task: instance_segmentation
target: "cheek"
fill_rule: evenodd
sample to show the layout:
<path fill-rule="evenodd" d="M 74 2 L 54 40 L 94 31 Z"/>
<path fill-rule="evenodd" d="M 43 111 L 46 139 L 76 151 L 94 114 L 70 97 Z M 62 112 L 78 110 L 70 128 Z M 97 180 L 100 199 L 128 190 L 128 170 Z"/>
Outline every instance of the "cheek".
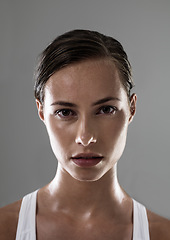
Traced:
<path fill-rule="evenodd" d="M 53 151 L 57 158 L 59 157 L 56 155 L 66 154 L 66 151 L 68 151 L 70 146 L 70 144 L 73 140 L 74 137 L 71 131 L 68 127 L 66 128 L 65 124 L 62 123 L 58 121 L 54 118 L 50 116 L 46 122 L 46 126 L 50 141 Z"/>
<path fill-rule="evenodd" d="M 107 133 L 108 135 L 113 137 L 113 139 L 115 139 L 121 137 L 125 133 L 127 132 L 128 122 L 128 115 L 122 111 L 123 112 L 121 112 L 107 123 Z"/>
<path fill-rule="evenodd" d="M 115 154 L 115 151 L 120 152 L 122 152 L 123 151 L 125 146 L 127 133 L 128 125 L 128 119 L 126 115 L 126 114 L 121 113 L 118 117 L 108 124 L 107 129 L 105 132 L 104 136 L 106 136 L 103 139 L 106 144 L 107 141 L 107 145 L 106 147 L 107 149 L 108 147 L 107 152 L 112 152 L 112 150 Z"/>

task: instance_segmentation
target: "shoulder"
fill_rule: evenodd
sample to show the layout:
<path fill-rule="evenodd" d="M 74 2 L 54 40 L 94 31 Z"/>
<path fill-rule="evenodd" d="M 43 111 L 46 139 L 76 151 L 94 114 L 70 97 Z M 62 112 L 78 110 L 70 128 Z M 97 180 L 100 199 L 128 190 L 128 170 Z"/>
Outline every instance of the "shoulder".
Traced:
<path fill-rule="evenodd" d="M 14 240 L 15 238 L 17 227 L 18 219 L 21 203 L 22 200 L 20 200 L 16 202 L 1 208 L 0 209 L 0 239 L 3 240 Z"/>
<path fill-rule="evenodd" d="M 149 224 L 149 228 L 151 239 L 156 240 L 164 239 L 165 240 L 169 240 L 170 238 L 170 220 L 169 220 L 154 213 L 148 210 L 147 211 L 148 218 Z"/>

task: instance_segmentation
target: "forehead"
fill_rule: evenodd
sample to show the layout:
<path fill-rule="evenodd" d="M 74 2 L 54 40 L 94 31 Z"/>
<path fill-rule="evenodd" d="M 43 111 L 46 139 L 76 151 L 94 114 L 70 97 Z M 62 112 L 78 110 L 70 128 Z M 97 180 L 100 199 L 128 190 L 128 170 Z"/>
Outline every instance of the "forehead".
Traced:
<path fill-rule="evenodd" d="M 86 101 L 90 100 L 94 101 L 98 98 L 103 98 L 108 96 L 121 97 L 118 95 L 126 94 L 123 86 L 120 80 L 119 74 L 117 68 L 111 60 L 107 59 L 99 59 L 95 60 L 88 60 L 68 66 L 58 71 L 51 76 L 47 82 L 45 88 L 45 101 L 51 99 L 51 102 L 55 98 L 57 98 L 75 101 L 79 99 L 86 99 Z"/>

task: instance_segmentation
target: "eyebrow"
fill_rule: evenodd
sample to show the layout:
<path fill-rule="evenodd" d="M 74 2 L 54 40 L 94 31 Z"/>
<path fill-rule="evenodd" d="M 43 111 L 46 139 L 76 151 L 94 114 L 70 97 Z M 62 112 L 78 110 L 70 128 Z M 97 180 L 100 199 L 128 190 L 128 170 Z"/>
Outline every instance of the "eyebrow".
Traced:
<path fill-rule="evenodd" d="M 119 98 L 115 97 L 107 97 L 105 98 L 104 98 L 100 100 L 99 100 L 91 105 L 94 106 L 104 103 L 105 103 L 112 100 L 113 102 L 113 100 L 116 101 L 121 101 Z"/>
<path fill-rule="evenodd" d="M 94 106 L 102 104 L 112 100 L 113 101 L 121 101 L 119 98 L 115 97 L 108 97 L 101 99 L 91 105 Z M 73 103 L 69 102 L 62 101 L 58 101 L 53 103 L 52 102 L 51 106 L 56 105 L 64 106 L 69 107 L 77 107 L 77 105 Z"/>
<path fill-rule="evenodd" d="M 52 103 L 51 106 L 56 105 L 66 106 L 69 107 L 77 107 L 77 105 L 73 103 L 62 101 L 59 101 Z"/>

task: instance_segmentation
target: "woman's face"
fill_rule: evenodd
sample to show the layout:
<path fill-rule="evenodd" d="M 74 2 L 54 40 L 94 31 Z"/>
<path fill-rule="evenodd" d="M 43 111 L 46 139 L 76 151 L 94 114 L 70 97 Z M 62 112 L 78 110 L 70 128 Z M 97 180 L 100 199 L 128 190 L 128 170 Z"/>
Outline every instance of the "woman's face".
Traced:
<path fill-rule="evenodd" d="M 58 168 L 63 172 L 72 176 L 72 177 L 81 181 L 94 181 L 99 179 L 112 169 L 122 155 L 125 145 L 128 126 L 133 117 L 135 110 L 136 94 L 131 98 L 131 105 L 134 111 L 130 111 L 130 106 L 127 94 L 120 80 L 118 72 L 111 60 L 101 59 L 99 60 L 88 60 L 68 66 L 58 71 L 49 78 L 44 91 L 45 95 L 43 107 L 37 100 L 37 105 L 40 117 L 44 122 L 46 126 L 53 151 L 58 161 Z"/>

